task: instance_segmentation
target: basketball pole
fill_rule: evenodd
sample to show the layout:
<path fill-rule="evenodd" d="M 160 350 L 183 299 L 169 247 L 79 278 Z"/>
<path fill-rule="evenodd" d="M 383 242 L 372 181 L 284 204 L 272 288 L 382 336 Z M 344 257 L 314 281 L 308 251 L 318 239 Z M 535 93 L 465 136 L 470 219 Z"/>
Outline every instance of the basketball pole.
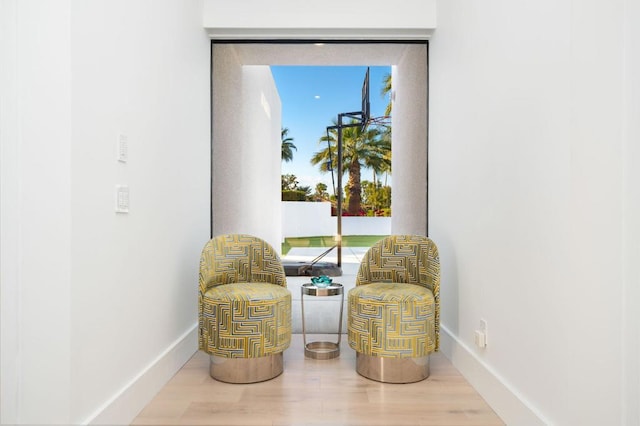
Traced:
<path fill-rule="evenodd" d="M 337 129 L 337 191 L 336 198 L 337 206 L 336 210 L 337 216 L 337 266 L 341 269 L 342 257 L 342 229 L 343 193 L 342 189 L 343 159 L 342 155 L 343 147 L 343 128 L 348 127 L 360 127 L 365 130 L 369 120 L 369 68 L 367 68 L 363 85 L 363 91 L 362 95 L 363 103 L 361 111 L 343 113 L 339 113 L 337 126 L 331 126 L 326 129 Z M 357 121 L 346 125 L 343 122 L 343 117 L 349 117 Z"/>
<path fill-rule="evenodd" d="M 337 185 L 338 189 L 337 194 L 337 235 L 338 239 L 337 244 L 337 266 L 341 268 L 342 254 L 342 204 L 343 200 L 342 181 L 343 160 L 342 156 L 343 114 L 338 114 L 338 126 L 337 131 L 338 135 L 337 146 L 337 166 L 338 170 L 337 179 Z"/>
<path fill-rule="evenodd" d="M 331 126 L 327 129 L 335 129 L 337 132 L 337 184 L 336 199 L 337 205 L 336 209 L 337 217 L 337 266 L 341 268 L 342 254 L 342 223 L 343 201 L 342 181 L 343 169 L 343 159 L 342 155 L 343 149 L 343 128 L 354 127 L 359 127 L 363 126 L 362 112 L 356 111 L 357 112 L 339 113 L 338 116 L 338 122 L 336 126 Z M 359 121 L 349 124 L 343 124 L 343 117 L 349 117 Z"/>

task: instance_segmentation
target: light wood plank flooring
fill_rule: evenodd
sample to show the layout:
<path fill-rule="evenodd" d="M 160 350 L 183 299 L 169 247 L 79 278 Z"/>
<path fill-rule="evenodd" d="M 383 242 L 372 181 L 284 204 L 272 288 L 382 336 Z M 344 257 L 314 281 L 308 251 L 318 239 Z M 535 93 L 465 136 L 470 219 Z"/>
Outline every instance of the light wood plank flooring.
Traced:
<path fill-rule="evenodd" d="M 431 376 L 426 380 L 411 384 L 383 384 L 363 378 L 355 372 L 355 352 L 349 348 L 343 336 L 340 357 L 332 360 L 316 360 L 305 358 L 301 335 L 294 333 L 291 347 L 284 354 L 285 367 L 282 375 L 269 381 L 252 384 L 228 384 L 216 381 L 208 375 L 209 356 L 199 351 L 191 359 L 138 415 L 134 420 L 133 425 L 187 425 L 298 426 L 341 425 L 366 426 L 489 425 L 504 425 L 501 420 L 444 356 L 439 353 L 431 355 Z M 306 341 L 335 340 L 335 336 L 308 336 Z"/>

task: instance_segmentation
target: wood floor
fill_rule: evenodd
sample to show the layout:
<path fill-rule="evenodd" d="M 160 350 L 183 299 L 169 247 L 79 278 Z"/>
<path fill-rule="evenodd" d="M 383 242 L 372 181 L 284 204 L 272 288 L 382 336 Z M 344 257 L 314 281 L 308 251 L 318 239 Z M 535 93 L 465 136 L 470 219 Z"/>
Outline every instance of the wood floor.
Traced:
<path fill-rule="evenodd" d="M 504 425 L 501 420 L 444 356 L 439 353 L 431 355 L 431 376 L 426 380 L 411 384 L 383 384 L 363 378 L 355 372 L 355 352 L 348 347 L 343 337 L 340 357 L 332 360 L 316 360 L 305 358 L 301 335 L 294 334 L 291 347 L 284 354 L 284 373 L 277 378 L 261 383 L 239 385 L 219 382 L 210 377 L 208 371 L 209 356 L 199 351 L 192 358 L 136 417 L 133 425 L 237 425 L 302 426 L 336 425 L 389 426 Z M 308 341 L 335 339 L 328 336 L 308 336 Z"/>

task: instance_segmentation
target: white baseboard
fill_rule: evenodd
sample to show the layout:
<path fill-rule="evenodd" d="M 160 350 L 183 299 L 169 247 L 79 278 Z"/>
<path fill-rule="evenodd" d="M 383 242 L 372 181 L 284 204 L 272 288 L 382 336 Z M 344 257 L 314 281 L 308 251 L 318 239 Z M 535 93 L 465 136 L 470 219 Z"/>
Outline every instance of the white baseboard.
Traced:
<path fill-rule="evenodd" d="M 170 346 L 100 408 L 81 424 L 123 425 L 129 424 L 157 393 L 190 358 L 197 349 L 197 322 L 192 327 L 176 340 Z M 440 350 L 488 403 L 506 424 L 528 426 L 551 425 L 549 421 L 490 367 L 483 362 L 465 343 L 460 340 L 441 324 Z"/>
<path fill-rule="evenodd" d="M 552 424 L 516 390 L 511 386 L 491 367 L 485 363 L 463 342 L 441 324 L 440 329 L 440 350 L 452 363 L 507 425 L 532 426 L 549 425 Z"/>
<path fill-rule="evenodd" d="M 152 399 L 158 392 L 191 357 L 197 350 L 197 322 L 176 340 L 163 352 L 126 385 L 90 416 L 81 424 L 112 425 L 129 425 L 137 415 Z"/>

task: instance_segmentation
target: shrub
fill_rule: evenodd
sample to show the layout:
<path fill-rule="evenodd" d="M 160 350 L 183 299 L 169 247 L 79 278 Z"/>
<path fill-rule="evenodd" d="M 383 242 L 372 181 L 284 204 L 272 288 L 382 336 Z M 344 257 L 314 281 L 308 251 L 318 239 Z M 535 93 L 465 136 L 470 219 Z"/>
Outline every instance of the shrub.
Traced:
<path fill-rule="evenodd" d="M 282 201 L 306 201 L 306 191 L 294 190 L 283 190 L 282 193 Z"/>

